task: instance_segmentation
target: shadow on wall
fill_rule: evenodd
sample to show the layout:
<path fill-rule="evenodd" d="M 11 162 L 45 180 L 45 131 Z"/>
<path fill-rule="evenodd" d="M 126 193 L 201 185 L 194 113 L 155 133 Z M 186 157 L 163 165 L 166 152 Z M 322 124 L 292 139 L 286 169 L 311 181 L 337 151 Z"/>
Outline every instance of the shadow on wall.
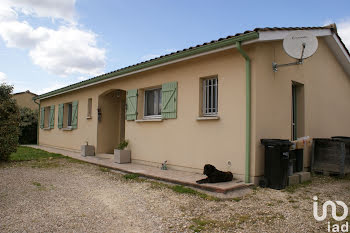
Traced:
<path fill-rule="evenodd" d="M 108 153 L 113 154 L 115 149 L 121 141 L 125 140 L 125 119 L 126 91 L 118 89 L 111 89 L 101 94 L 98 99 L 98 106 L 99 116 L 97 134 L 97 153 Z"/>

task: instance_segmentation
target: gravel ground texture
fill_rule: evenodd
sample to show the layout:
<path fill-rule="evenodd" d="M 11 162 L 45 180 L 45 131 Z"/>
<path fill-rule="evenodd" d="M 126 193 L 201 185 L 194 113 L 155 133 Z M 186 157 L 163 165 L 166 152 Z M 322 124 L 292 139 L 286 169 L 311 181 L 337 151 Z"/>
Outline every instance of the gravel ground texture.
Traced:
<path fill-rule="evenodd" d="M 327 200 L 340 200 L 348 204 L 350 200 L 350 179 L 338 179 L 330 177 L 314 176 L 311 183 L 289 188 L 283 191 L 257 188 L 245 196 L 228 200 L 208 200 L 195 194 L 188 194 L 178 193 L 156 182 L 139 179 L 125 179 L 122 175 L 97 166 L 62 158 L 57 159 L 22 162 L 15 162 L 0 164 L 0 232 L 139 232 L 273 232 L 327 232 L 327 222 L 337 223 L 331 219 L 330 213 L 325 221 L 318 222 L 314 219 L 312 210 L 313 198 L 316 194 L 321 204 Z M 340 215 L 343 214 L 339 206 Z"/>

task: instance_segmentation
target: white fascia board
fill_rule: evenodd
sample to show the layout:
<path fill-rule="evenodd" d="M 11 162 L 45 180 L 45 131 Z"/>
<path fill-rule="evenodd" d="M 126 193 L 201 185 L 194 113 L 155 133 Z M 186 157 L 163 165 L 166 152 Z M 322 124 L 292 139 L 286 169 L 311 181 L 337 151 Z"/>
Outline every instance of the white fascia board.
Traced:
<path fill-rule="evenodd" d="M 334 39 L 344 55 L 349 63 L 350 63 L 350 57 L 348 53 L 341 42 L 338 36 L 334 33 L 333 36 Z"/>
<path fill-rule="evenodd" d="M 348 53 L 339 39 L 339 37 L 334 33 L 333 32 L 332 36 L 325 37 L 325 40 L 327 44 L 339 63 L 340 63 L 344 70 L 350 78 L 350 57 Z"/>
<path fill-rule="evenodd" d="M 280 30 L 278 31 L 259 31 L 259 37 L 257 40 L 261 42 L 266 41 L 282 40 L 289 34 L 295 31 L 291 30 Z M 302 30 L 312 33 L 314 36 L 319 37 L 328 36 L 332 35 L 332 33 L 330 29 L 317 29 L 311 30 L 313 29 L 309 30 Z"/>

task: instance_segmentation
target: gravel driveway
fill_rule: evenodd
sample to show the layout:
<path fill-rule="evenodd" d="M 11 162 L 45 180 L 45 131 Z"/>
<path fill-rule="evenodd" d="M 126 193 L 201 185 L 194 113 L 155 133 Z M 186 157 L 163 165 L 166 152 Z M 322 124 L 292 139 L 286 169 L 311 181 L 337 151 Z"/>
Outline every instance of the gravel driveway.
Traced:
<path fill-rule="evenodd" d="M 9 163 L 0 165 L 0 232 L 194 232 L 198 231 L 209 232 L 326 232 L 326 221 L 317 223 L 312 214 L 312 196 L 317 195 L 320 201 L 331 200 L 341 200 L 349 204 L 350 198 L 350 180 L 342 180 L 326 177 L 314 177 L 312 184 L 299 187 L 295 190 L 281 191 L 257 188 L 252 194 L 247 195 L 241 199 L 237 198 L 230 200 L 212 201 L 204 199 L 196 195 L 177 193 L 170 189 L 153 182 L 133 180 L 127 180 L 121 175 L 96 166 L 60 158 L 49 160 Z"/>

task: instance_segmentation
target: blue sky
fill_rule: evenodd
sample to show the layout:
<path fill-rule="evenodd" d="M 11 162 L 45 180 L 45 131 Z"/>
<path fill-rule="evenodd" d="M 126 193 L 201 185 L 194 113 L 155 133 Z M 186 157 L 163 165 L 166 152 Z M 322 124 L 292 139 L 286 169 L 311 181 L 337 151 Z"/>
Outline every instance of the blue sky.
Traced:
<path fill-rule="evenodd" d="M 0 82 L 4 82 L 14 85 L 16 92 L 27 90 L 40 94 L 104 73 L 112 71 L 145 60 L 174 51 L 258 27 L 311 26 L 320 26 L 333 22 L 337 23 L 339 33 L 349 48 L 350 46 L 350 1 L 233 1 L 179 0 L 175 1 L 165 0 L 130 1 L 51 0 L 0 0 Z"/>

